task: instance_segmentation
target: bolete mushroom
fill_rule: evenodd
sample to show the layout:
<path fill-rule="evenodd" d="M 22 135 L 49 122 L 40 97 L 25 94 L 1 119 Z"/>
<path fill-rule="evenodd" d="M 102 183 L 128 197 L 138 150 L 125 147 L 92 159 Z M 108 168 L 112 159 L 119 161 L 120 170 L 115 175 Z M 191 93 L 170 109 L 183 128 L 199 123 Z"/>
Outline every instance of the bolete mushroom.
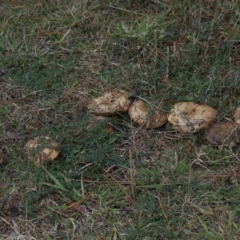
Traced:
<path fill-rule="evenodd" d="M 227 120 L 223 120 L 223 121 L 212 124 L 206 131 L 205 134 L 206 139 L 208 140 L 210 144 L 217 146 L 223 147 L 224 146 L 232 147 L 236 145 L 237 142 L 239 142 L 239 130 L 237 126 L 234 122 Z"/>
<path fill-rule="evenodd" d="M 98 98 L 93 99 L 87 106 L 91 113 L 102 116 L 112 116 L 121 113 L 127 112 L 129 107 L 132 102 L 132 100 L 128 98 L 127 94 L 122 92 L 114 91 L 106 93 L 104 95 Z"/>
<path fill-rule="evenodd" d="M 59 154 L 59 143 L 47 136 L 39 136 L 41 137 L 36 137 L 28 141 L 25 145 L 24 149 L 26 154 L 30 160 L 34 161 L 34 162 L 36 166 L 40 166 L 43 163 L 47 163 L 52 161 L 57 158 L 57 157 Z"/>
<path fill-rule="evenodd" d="M 192 102 L 182 102 L 175 104 L 174 107 L 168 117 L 168 121 L 172 124 L 175 129 L 182 133 L 195 133 L 199 131 L 201 129 L 205 129 L 209 127 L 213 122 L 217 115 L 217 111 L 211 107 L 207 105 L 202 105 Z"/>
<path fill-rule="evenodd" d="M 153 112 L 152 116 L 151 113 L 151 109 L 145 105 L 144 101 L 140 100 L 135 100 L 130 106 L 128 112 L 131 119 L 136 123 L 142 126 L 144 126 L 147 128 L 146 129 L 162 127 L 160 126 L 164 125 L 167 121 L 167 115 L 161 114 L 157 111 Z"/>

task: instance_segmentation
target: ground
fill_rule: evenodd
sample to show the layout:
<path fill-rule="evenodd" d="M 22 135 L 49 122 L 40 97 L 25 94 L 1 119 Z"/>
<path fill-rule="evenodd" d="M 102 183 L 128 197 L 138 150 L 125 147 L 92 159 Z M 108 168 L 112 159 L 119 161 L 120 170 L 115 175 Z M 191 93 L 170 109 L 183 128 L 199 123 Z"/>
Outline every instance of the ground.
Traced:
<path fill-rule="evenodd" d="M 232 148 L 211 146 L 204 136 L 204 130 L 194 134 L 183 135 L 174 130 L 169 123 L 160 128 L 147 130 L 133 123 L 127 114 L 98 119 L 85 108 L 90 100 L 112 90 L 121 90 L 136 98 L 143 99 L 167 114 L 176 102 L 187 101 L 210 105 L 218 111 L 217 121 L 231 119 L 233 111 L 239 106 L 240 82 L 240 7 L 238 2 L 233 0 L 193 1 L 188 0 L 164 1 L 101 0 L 89 1 L 78 0 L 48 1 L 23 0 L 7 1 L 0 2 L 0 157 L 5 155 L 1 164 L 0 187 L 0 239 L 99 239 L 119 239 L 123 240 L 140 239 L 222 239 L 231 240 L 240 238 L 239 227 L 240 170 L 239 144 Z M 37 167 L 28 159 L 24 151 L 25 142 L 37 136 L 50 136 L 60 143 L 60 154 L 54 162 Z"/>

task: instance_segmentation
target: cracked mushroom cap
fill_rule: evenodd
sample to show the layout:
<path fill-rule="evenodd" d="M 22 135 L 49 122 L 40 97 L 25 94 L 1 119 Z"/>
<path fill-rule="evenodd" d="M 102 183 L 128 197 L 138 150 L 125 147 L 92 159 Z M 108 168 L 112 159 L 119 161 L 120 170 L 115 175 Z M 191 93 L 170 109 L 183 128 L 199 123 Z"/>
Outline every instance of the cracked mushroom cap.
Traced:
<path fill-rule="evenodd" d="M 145 105 L 144 101 L 140 100 L 135 100 L 130 106 L 128 112 L 131 119 L 136 123 L 140 125 L 144 126 L 148 129 L 152 128 L 156 128 L 160 127 L 166 123 L 167 121 L 167 115 L 161 115 L 158 111 L 154 112 L 152 116 L 149 116 L 151 111 L 150 108 Z"/>
<path fill-rule="evenodd" d="M 223 120 L 223 121 L 216 123 L 213 124 L 206 130 L 205 135 L 206 139 L 210 142 L 209 143 L 213 145 L 222 147 L 223 146 L 235 146 L 238 141 L 239 143 L 239 134 L 240 132 L 237 126 L 234 122 L 226 120 Z"/>
<path fill-rule="evenodd" d="M 234 111 L 233 115 L 233 119 L 236 124 L 240 125 L 240 107 L 239 107 Z"/>
<path fill-rule="evenodd" d="M 201 129 L 205 129 L 209 127 L 213 122 L 217 115 L 217 111 L 211 107 L 207 105 L 202 105 L 192 102 L 181 102 L 176 104 L 175 103 L 174 107 L 168 117 L 168 121 L 172 124 L 174 128 L 180 132 L 185 133 L 195 133 L 199 131 Z"/>
<path fill-rule="evenodd" d="M 52 161 L 57 158 L 57 157 L 59 154 L 59 143 L 47 136 L 39 136 L 41 137 L 36 137 L 28 141 L 25 145 L 24 149 L 26 154 L 30 160 L 33 160 L 36 166 L 40 166 L 42 162 L 43 163 L 47 163 Z"/>
<path fill-rule="evenodd" d="M 98 98 L 93 99 L 87 106 L 91 113 L 102 116 L 112 116 L 117 114 L 127 112 L 129 107 L 132 102 L 132 100 L 128 98 L 127 94 L 125 93 L 120 92 L 116 91 L 112 91 L 112 92 L 105 93 L 104 95 Z"/>

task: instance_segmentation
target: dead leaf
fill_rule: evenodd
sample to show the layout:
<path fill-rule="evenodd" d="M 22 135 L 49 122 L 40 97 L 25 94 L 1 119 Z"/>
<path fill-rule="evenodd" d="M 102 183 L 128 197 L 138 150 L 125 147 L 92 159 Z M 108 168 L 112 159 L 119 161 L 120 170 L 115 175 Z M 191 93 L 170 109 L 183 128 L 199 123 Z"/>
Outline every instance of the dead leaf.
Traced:
<path fill-rule="evenodd" d="M 89 213 L 85 207 L 81 205 L 76 205 L 72 208 L 75 210 L 81 213 L 82 214 L 88 214 Z"/>
<path fill-rule="evenodd" d="M 113 127 L 114 126 L 108 123 L 105 127 L 106 128 L 104 128 L 106 133 L 110 134 L 114 132 L 115 130 L 115 128 Z"/>

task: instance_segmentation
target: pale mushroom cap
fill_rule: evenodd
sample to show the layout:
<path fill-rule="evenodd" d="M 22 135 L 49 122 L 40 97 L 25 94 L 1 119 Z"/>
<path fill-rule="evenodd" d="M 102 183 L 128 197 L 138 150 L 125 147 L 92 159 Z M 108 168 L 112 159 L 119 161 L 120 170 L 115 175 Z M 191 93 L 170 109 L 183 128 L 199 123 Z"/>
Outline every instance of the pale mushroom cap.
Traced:
<path fill-rule="evenodd" d="M 98 115 L 105 116 L 112 116 L 118 113 L 122 113 L 127 112 L 129 107 L 132 102 L 132 100 L 128 98 L 126 93 L 119 92 L 115 91 L 111 92 L 109 92 L 98 98 L 92 100 L 87 106 L 91 113 Z"/>
<path fill-rule="evenodd" d="M 145 104 L 144 101 L 140 100 L 135 100 L 131 105 L 128 112 L 131 119 L 138 124 L 144 126 L 148 129 L 152 128 L 156 128 L 160 127 L 166 123 L 167 121 L 167 117 L 166 115 L 162 115 L 158 112 L 157 111 L 151 116 L 149 116 L 150 110 Z"/>
<path fill-rule="evenodd" d="M 51 148 L 45 148 L 41 150 L 40 150 L 36 156 L 35 157 L 34 162 L 36 166 L 40 166 L 41 163 L 47 163 L 54 160 L 55 159 L 56 159 L 59 154 L 59 151 L 55 149 Z"/>
<path fill-rule="evenodd" d="M 142 100 L 137 100 L 133 102 L 129 108 L 128 112 L 131 119 L 135 122 L 140 125 L 145 125 L 147 120 L 147 117 L 149 112 L 149 108 L 147 108 Z"/>
<path fill-rule="evenodd" d="M 30 140 L 26 143 L 24 148 L 27 153 L 32 149 L 37 147 L 38 145 L 38 137 L 35 138 Z"/>
<path fill-rule="evenodd" d="M 232 122 L 227 120 L 223 120 L 223 121 L 216 123 L 213 124 L 206 130 L 205 135 L 206 139 L 213 145 L 224 146 L 235 146 L 236 142 L 238 142 L 239 134 L 239 130 L 236 125 L 236 124 Z"/>
<path fill-rule="evenodd" d="M 209 127 L 213 122 L 217 115 L 217 111 L 211 107 L 207 105 L 202 105 L 192 102 L 182 102 L 175 104 L 174 107 L 168 117 L 168 121 L 172 124 L 175 129 L 183 133 L 194 133 L 200 130 L 201 129 L 205 129 Z"/>
<path fill-rule="evenodd" d="M 233 119 L 236 124 L 240 125 L 240 107 L 239 107 L 234 111 L 233 115 Z"/>
<path fill-rule="evenodd" d="M 30 140 L 26 143 L 24 148 L 25 152 L 29 159 L 33 160 L 35 164 L 35 165 L 39 166 L 41 164 L 39 163 L 48 162 L 53 160 L 58 156 L 59 152 L 59 143 L 47 136 L 42 136 L 40 137 L 36 137 Z"/>

